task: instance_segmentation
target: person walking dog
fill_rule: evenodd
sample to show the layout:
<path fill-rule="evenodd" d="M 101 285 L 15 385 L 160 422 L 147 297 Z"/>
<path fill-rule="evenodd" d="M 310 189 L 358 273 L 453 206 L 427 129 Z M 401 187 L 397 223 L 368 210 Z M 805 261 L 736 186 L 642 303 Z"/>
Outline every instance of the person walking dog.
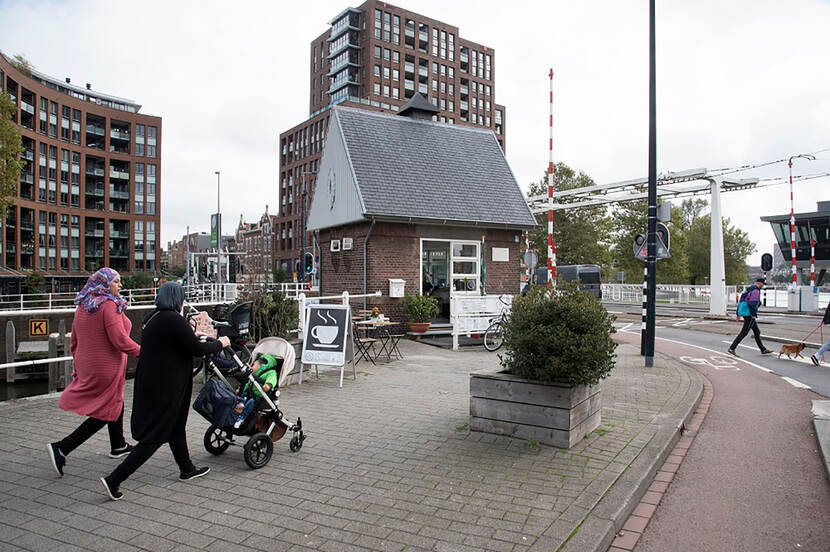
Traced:
<path fill-rule="evenodd" d="M 175 282 L 165 282 L 158 290 L 155 301 L 156 309 L 145 319 L 142 332 L 142 346 L 135 377 L 131 422 L 132 436 L 138 442 L 128 456 L 108 476 L 99 478 L 111 500 L 120 500 L 124 494 L 118 489 L 122 483 L 147 461 L 164 443 L 168 443 L 180 471 L 179 479 L 186 480 L 202 476 L 209 472 L 210 467 L 196 467 L 190 459 L 186 437 L 186 425 L 192 392 L 192 357 L 216 353 L 230 345 L 229 339 L 224 336 L 215 341 L 203 342 L 196 336 L 182 313 L 185 296 L 182 286 Z"/>
<path fill-rule="evenodd" d="M 744 322 L 741 330 L 733 341 L 728 350 L 728 354 L 739 357 L 735 349 L 748 333 L 751 328 L 756 343 L 760 350 L 761 354 L 769 354 L 773 352 L 765 347 L 761 339 L 761 335 L 757 323 L 757 315 L 760 302 L 760 290 L 765 286 L 765 279 L 762 277 L 758 277 L 754 284 L 749 286 L 740 297 L 737 315 L 743 318 Z"/>
<path fill-rule="evenodd" d="M 77 306 L 72 323 L 70 348 L 74 361 L 73 380 L 62 393 L 58 402 L 59 408 L 87 417 L 73 432 L 60 441 L 49 443 L 47 448 L 51 464 L 58 475 L 62 477 L 68 455 L 106 425 L 109 433 L 110 449 L 109 457 L 117 458 L 127 455 L 133 448 L 124 440 L 123 429 L 124 391 L 127 355 L 138 356 L 141 348 L 129 336 L 132 324 L 124 313 L 127 308 L 127 301 L 120 295 L 121 281 L 119 273 L 111 268 L 102 268 L 90 276 L 85 286 L 75 297 L 74 302 Z"/>
<path fill-rule="evenodd" d="M 817 353 L 811 356 L 811 360 L 815 366 L 819 366 L 821 360 L 823 362 L 823 354 L 829 350 L 830 350 L 830 340 L 823 345 L 817 352 Z M 826 325 L 830 324 L 830 304 L 829 302 L 826 309 L 822 320 L 821 325 Z"/>

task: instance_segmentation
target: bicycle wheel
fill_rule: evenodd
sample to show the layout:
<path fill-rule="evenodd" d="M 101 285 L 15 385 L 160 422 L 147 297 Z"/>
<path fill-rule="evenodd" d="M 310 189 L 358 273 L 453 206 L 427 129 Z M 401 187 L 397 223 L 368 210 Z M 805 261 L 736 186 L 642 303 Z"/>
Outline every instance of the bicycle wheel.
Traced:
<path fill-rule="evenodd" d="M 488 327 L 484 335 L 484 345 L 487 350 L 492 352 L 497 350 L 503 345 L 503 332 L 500 320 L 496 321 Z"/>

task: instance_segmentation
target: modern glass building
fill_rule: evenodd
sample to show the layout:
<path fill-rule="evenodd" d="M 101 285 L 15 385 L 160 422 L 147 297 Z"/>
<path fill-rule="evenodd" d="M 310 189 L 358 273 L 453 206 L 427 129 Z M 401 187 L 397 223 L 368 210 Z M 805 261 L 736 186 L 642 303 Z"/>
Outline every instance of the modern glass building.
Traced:
<path fill-rule="evenodd" d="M 830 201 L 819 201 L 815 212 L 795 213 L 796 261 L 797 267 L 809 269 L 811 256 L 811 241 L 815 241 L 815 263 L 817 274 L 817 281 L 819 281 L 818 271 L 830 268 Z M 792 254 L 790 224 L 790 214 L 761 217 L 761 220 L 770 223 L 778 245 L 785 260 L 789 262 Z"/>

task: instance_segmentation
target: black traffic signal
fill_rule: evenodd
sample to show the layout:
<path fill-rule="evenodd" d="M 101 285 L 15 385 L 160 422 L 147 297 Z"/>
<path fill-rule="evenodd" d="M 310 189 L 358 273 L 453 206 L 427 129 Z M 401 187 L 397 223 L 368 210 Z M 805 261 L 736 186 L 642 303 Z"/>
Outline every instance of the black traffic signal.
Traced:
<path fill-rule="evenodd" d="M 764 272 L 767 272 L 773 269 L 773 256 L 768 253 L 764 253 L 761 258 L 761 267 Z"/>
<path fill-rule="evenodd" d="M 669 230 L 666 225 L 662 223 L 657 223 L 657 237 L 665 247 L 667 253 L 670 249 L 670 234 Z"/>
<path fill-rule="evenodd" d="M 306 252 L 303 258 L 303 266 L 305 274 L 312 274 L 314 270 L 315 266 L 314 257 L 312 253 Z"/>

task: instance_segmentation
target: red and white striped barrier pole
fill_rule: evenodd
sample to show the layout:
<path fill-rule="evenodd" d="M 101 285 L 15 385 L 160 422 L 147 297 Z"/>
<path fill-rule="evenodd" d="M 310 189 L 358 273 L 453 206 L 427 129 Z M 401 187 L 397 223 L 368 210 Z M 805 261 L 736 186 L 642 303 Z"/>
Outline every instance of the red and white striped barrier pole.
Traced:
<path fill-rule="evenodd" d="M 553 179 L 552 177 L 553 167 L 553 71 L 551 67 L 549 74 L 550 83 L 549 102 L 549 162 L 547 176 L 548 200 L 548 260 L 547 264 L 548 272 L 548 288 L 555 286 L 556 272 L 555 245 L 553 237 Z"/>
<path fill-rule="evenodd" d="M 790 228 L 791 232 L 791 251 L 792 273 L 792 286 L 794 289 L 797 285 L 796 252 L 795 231 L 794 203 L 793 196 L 792 164 L 792 157 L 788 160 L 789 174 L 790 195 L 791 207 Z"/>
<path fill-rule="evenodd" d="M 529 232 L 525 230 L 525 253 L 528 253 L 530 249 L 529 244 Z M 531 270 L 529 265 L 526 265 L 525 270 L 525 282 L 528 283 L 530 282 L 530 272 Z"/>
<path fill-rule="evenodd" d="M 815 240 L 811 240 L 811 254 L 810 277 L 810 284 L 811 288 L 815 289 L 815 244 L 816 244 Z"/>

